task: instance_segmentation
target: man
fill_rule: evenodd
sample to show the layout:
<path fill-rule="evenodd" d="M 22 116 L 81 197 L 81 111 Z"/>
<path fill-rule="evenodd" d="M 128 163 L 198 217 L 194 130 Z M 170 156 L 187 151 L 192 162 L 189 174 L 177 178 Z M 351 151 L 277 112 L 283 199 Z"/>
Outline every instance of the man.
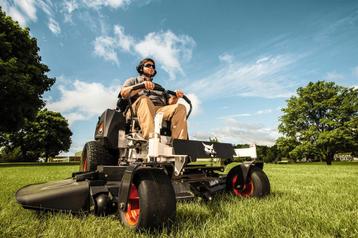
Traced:
<path fill-rule="evenodd" d="M 176 90 L 176 96 L 169 97 L 166 93 L 153 90 L 154 88 L 153 78 L 156 74 L 154 59 L 146 58 L 141 61 L 137 67 L 137 69 L 139 76 L 127 79 L 121 89 L 120 93 L 123 98 L 134 97 L 132 96 L 138 97 L 132 105 L 134 113 L 137 115 L 142 132 L 142 136 L 147 140 L 154 131 L 154 118 L 156 113 L 161 112 L 163 113 L 163 119 L 166 120 L 171 121 L 171 136 L 175 139 L 188 139 L 186 115 L 186 109 L 184 105 L 176 103 L 179 98 L 183 97 L 184 93 L 180 90 Z M 133 86 L 144 82 L 145 89 L 133 90 L 129 96 L 129 94 Z"/>

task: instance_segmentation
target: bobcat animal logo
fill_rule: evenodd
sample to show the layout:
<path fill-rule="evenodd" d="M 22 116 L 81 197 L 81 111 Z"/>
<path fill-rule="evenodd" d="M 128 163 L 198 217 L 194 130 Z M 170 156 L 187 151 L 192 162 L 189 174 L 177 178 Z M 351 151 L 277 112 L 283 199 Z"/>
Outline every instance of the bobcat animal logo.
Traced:
<path fill-rule="evenodd" d="M 214 144 L 209 145 L 202 143 L 203 144 L 205 153 L 211 156 L 212 157 L 216 155 L 216 151 L 214 149 Z"/>

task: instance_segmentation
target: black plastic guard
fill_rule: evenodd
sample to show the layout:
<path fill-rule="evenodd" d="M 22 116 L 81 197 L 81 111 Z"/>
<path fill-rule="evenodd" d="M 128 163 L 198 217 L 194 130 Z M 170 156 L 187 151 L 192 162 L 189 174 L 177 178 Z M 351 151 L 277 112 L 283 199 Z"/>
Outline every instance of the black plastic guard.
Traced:
<path fill-rule="evenodd" d="M 128 200 L 130 189 L 132 182 L 134 174 L 139 166 L 141 165 L 139 164 L 135 164 L 127 167 L 125 170 L 122 178 L 120 187 L 119 192 L 119 199 L 118 201 L 119 207 L 122 211 L 126 211 L 127 207 Z"/>
<path fill-rule="evenodd" d="M 97 140 L 101 141 L 106 144 L 103 145 L 105 146 L 114 149 L 118 148 L 118 131 L 121 130 L 125 130 L 125 119 L 122 113 L 115 110 L 110 109 L 106 109 L 99 118 L 96 127 L 94 139 Z"/>
<path fill-rule="evenodd" d="M 219 158 L 232 159 L 235 153 L 233 145 L 228 143 L 210 142 L 203 141 L 187 140 L 174 139 L 173 142 L 174 154 L 179 155 L 187 155 L 191 157 L 191 159 L 202 158 L 214 157 Z"/>
<path fill-rule="evenodd" d="M 21 204 L 24 208 L 28 209 L 43 210 L 57 210 L 74 212 L 89 211 L 90 198 L 89 189 L 89 185 L 87 181 L 81 181 L 77 182 L 73 179 L 66 179 L 66 180 L 51 182 L 40 184 L 29 185 L 24 187 L 20 189 L 16 192 L 16 198 L 17 202 Z"/>

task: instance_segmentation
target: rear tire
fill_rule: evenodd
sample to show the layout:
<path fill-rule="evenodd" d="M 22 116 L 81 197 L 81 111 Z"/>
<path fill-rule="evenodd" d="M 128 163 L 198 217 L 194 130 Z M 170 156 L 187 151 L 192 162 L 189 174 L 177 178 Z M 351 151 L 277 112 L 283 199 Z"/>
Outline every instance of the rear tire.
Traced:
<path fill-rule="evenodd" d="M 80 167 L 80 171 L 85 172 L 91 171 L 95 171 L 96 170 L 98 165 L 113 165 L 114 163 L 114 159 L 113 157 L 105 147 L 96 141 L 91 141 L 86 143 L 82 152 Z"/>
<path fill-rule="evenodd" d="M 227 177 L 227 190 L 236 196 L 245 197 L 258 197 L 258 198 L 266 196 L 270 193 L 270 185 L 269 180 L 267 176 L 260 168 L 254 167 L 250 169 L 247 183 L 243 183 L 243 173 L 241 167 L 237 166 L 232 169 L 229 173 Z M 239 187 L 235 187 L 235 184 L 239 184 Z"/>
<path fill-rule="evenodd" d="M 165 174 L 163 170 L 150 168 L 152 169 L 141 169 L 135 174 L 131 188 L 126 212 L 120 211 L 120 217 L 123 224 L 131 229 L 138 230 L 144 229 L 148 230 L 170 225 L 175 220 L 176 214 L 176 199 L 174 190 L 169 177 Z"/>

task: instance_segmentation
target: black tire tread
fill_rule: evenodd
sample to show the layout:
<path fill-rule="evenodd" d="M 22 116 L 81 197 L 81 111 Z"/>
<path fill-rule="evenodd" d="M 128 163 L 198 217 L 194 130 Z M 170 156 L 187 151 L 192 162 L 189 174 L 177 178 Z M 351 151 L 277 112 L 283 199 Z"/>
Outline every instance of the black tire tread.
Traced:
<path fill-rule="evenodd" d="M 85 144 L 82 154 L 81 159 L 81 170 L 84 171 L 83 164 L 86 157 L 87 159 L 87 167 L 85 171 L 94 171 L 96 170 L 98 165 L 113 165 L 114 161 L 113 157 L 105 147 L 96 141 L 90 141 Z"/>
<path fill-rule="evenodd" d="M 165 174 L 163 170 L 149 168 L 151 169 L 141 169 L 136 172 L 133 182 L 137 188 L 140 197 L 139 202 L 140 210 L 139 221 L 135 226 L 131 226 L 126 223 L 126 219 L 124 217 L 124 212 L 120 211 L 120 216 L 123 223 L 129 228 L 138 230 L 147 229 L 159 228 L 162 226 L 168 226 L 175 220 L 176 214 L 176 202 L 175 193 L 169 177 Z"/>
<path fill-rule="evenodd" d="M 250 168 L 248 178 L 253 181 L 254 190 L 251 196 L 249 197 L 258 197 L 258 198 L 266 196 L 271 193 L 270 192 L 270 184 L 269 180 L 267 176 L 262 169 L 254 166 Z M 231 178 L 232 180 L 233 176 L 238 175 L 240 180 L 243 181 L 243 172 L 241 166 L 237 166 L 230 170 L 228 175 L 227 176 L 227 181 L 226 188 L 228 192 L 232 192 L 233 188 L 231 182 Z"/>
<path fill-rule="evenodd" d="M 253 167 L 250 172 L 250 179 L 252 179 L 254 186 L 253 198 L 254 197 L 263 197 L 268 195 L 269 193 L 270 195 L 270 183 L 268 178 L 264 171 L 262 169 L 255 167 Z"/>

